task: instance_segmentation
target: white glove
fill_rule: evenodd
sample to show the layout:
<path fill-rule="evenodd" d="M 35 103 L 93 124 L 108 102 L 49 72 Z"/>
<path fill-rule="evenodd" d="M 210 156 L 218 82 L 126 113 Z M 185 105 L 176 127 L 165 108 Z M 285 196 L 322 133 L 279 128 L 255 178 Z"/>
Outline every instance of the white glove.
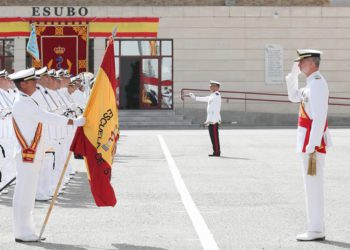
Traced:
<path fill-rule="evenodd" d="M 285 76 L 286 82 L 287 84 L 291 84 L 293 79 L 292 77 L 292 73 L 288 73 L 286 77 Z"/>
<path fill-rule="evenodd" d="M 189 95 L 192 99 L 196 99 L 196 97 L 193 93 L 189 93 Z"/>
<path fill-rule="evenodd" d="M 310 154 L 314 152 L 315 150 L 315 146 L 312 146 L 308 144 L 306 147 L 305 153 L 308 154 Z"/>
<path fill-rule="evenodd" d="M 298 65 L 299 65 L 299 62 L 294 62 L 293 67 L 292 65 L 291 73 L 292 77 L 295 77 L 296 78 L 300 75 L 301 71 Z"/>
<path fill-rule="evenodd" d="M 73 124 L 78 127 L 84 126 L 84 125 L 86 122 L 86 118 L 84 117 L 79 117 L 81 118 L 73 119 Z"/>

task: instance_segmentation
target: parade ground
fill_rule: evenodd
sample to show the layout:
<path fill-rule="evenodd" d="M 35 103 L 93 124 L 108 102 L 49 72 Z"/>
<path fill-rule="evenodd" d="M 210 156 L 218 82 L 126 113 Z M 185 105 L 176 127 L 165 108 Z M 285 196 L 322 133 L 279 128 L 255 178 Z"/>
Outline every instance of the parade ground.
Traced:
<path fill-rule="evenodd" d="M 12 226 L 12 207 L 13 185 L 9 194 L 0 196 L 0 249 L 68 249 L 72 250 L 93 249 L 147 250 L 178 249 L 194 250 L 201 249 L 350 249 L 350 129 L 332 129 L 334 147 L 327 154 L 325 174 L 325 200 L 326 240 L 319 242 L 297 242 L 294 237 L 306 230 L 306 218 L 305 199 L 301 171 L 301 161 L 295 152 L 296 136 L 296 129 L 224 129 L 220 131 L 221 158 L 207 156 L 212 153 L 210 140 L 207 129 L 199 130 L 155 130 L 121 131 L 111 182 L 116 192 L 118 202 L 116 207 L 96 207 L 90 192 L 85 167 L 82 160 L 70 160 L 78 171 L 56 204 L 44 234 L 46 241 L 39 243 L 15 244 Z M 49 206 L 48 202 L 37 202 L 34 213 L 37 232 L 39 232 Z"/>

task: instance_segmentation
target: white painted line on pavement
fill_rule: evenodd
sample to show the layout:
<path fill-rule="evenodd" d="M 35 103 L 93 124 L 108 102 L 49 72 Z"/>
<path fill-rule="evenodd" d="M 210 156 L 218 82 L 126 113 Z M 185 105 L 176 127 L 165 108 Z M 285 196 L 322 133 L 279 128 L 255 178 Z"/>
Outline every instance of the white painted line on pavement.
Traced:
<path fill-rule="evenodd" d="M 162 149 L 168 163 L 169 168 L 173 177 L 175 184 L 180 195 L 185 208 L 199 237 L 200 241 L 202 245 L 203 249 L 214 250 L 219 249 L 217 244 L 212 234 L 209 230 L 207 225 L 200 213 L 193 200 L 183 180 L 174 160 L 171 155 L 169 150 L 163 138 L 163 136 L 158 134 L 157 136 L 159 140 Z"/>

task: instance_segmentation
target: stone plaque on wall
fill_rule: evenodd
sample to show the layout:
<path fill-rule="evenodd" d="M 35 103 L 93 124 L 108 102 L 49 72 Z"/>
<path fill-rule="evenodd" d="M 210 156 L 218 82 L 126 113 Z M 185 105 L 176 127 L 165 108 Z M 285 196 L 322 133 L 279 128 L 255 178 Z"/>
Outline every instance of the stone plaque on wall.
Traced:
<path fill-rule="evenodd" d="M 283 48 L 281 45 L 275 44 L 266 44 L 265 49 L 265 83 L 268 84 L 281 84 L 284 82 L 283 63 Z"/>

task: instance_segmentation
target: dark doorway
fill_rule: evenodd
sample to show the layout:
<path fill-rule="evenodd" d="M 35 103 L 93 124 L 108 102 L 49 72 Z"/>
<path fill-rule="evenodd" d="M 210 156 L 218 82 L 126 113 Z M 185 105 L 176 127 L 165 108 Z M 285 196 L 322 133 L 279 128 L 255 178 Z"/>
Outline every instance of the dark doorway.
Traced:
<path fill-rule="evenodd" d="M 141 62 L 141 58 L 122 57 L 120 61 L 120 72 L 123 72 L 120 75 L 120 95 L 119 108 L 124 109 L 140 109 L 140 78 Z"/>

